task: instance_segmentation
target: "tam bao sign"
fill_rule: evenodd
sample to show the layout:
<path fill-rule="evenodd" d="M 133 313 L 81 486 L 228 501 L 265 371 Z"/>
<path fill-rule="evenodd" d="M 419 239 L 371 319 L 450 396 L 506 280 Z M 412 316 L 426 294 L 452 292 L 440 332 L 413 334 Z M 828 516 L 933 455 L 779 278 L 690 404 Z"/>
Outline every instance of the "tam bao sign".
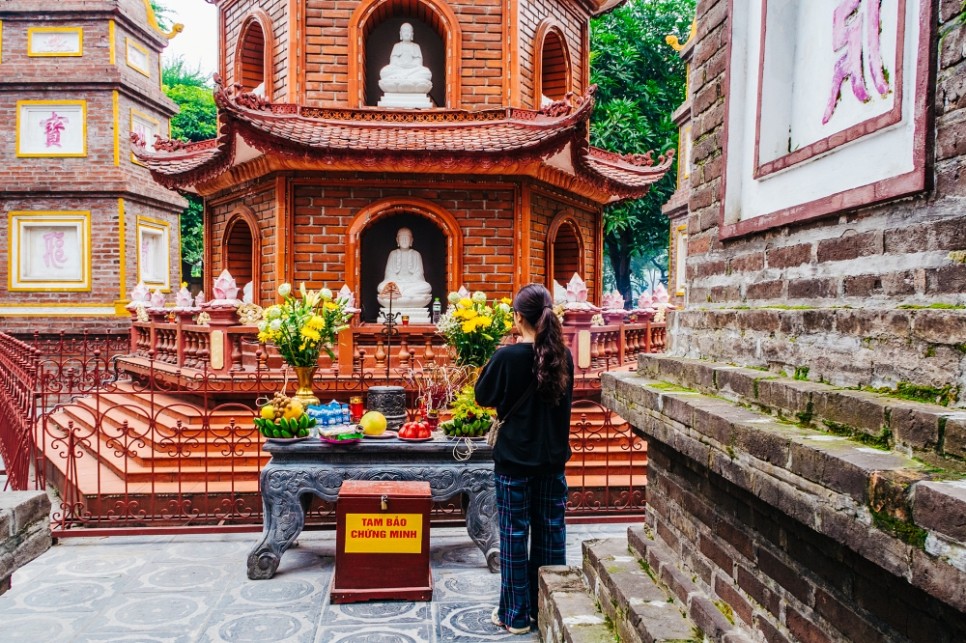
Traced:
<path fill-rule="evenodd" d="M 423 541 L 423 515 L 416 513 L 347 513 L 345 517 L 345 552 L 351 554 L 369 553 L 404 554 L 421 553 Z"/>

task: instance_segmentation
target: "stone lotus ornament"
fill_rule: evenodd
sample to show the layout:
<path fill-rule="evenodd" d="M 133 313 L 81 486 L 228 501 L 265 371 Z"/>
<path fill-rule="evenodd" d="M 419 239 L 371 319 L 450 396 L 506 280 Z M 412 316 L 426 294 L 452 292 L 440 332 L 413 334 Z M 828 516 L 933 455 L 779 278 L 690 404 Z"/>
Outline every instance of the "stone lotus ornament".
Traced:
<path fill-rule="evenodd" d="M 564 304 L 568 301 L 567 290 L 564 286 L 559 283 L 558 281 L 554 280 L 553 283 L 553 298 L 554 304 Z"/>
<path fill-rule="evenodd" d="M 131 300 L 129 305 L 133 306 L 140 302 L 147 303 L 150 299 L 150 290 L 145 286 L 143 282 L 139 282 L 130 293 Z"/>
<path fill-rule="evenodd" d="M 653 301 L 651 294 L 647 291 L 645 291 L 638 297 L 637 305 L 639 309 L 647 309 L 652 307 Z"/>
<path fill-rule="evenodd" d="M 610 293 L 605 294 L 602 298 L 602 306 L 605 310 L 622 311 L 624 308 L 625 301 L 619 291 L 615 289 Z"/>
<path fill-rule="evenodd" d="M 164 308 L 165 304 L 165 298 L 163 294 L 159 289 L 155 289 L 155 291 L 151 294 L 150 299 L 150 303 L 151 307 L 158 308 Z"/>
<path fill-rule="evenodd" d="M 346 312 L 356 313 L 360 310 L 356 307 L 354 293 L 345 283 L 338 292 L 336 296 L 336 300 L 341 300 L 346 302 Z"/>
<path fill-rule="evenodd" d="M 195 298 L 195 306 L 199 307 L 206 303 L 206 299 L 205 296 L 204 291 L 199 291 L 198 295 Z"/>
<path fill-rule="evenodd" d="M 242 291 L 242 300 L 243 304 L 253 304 L 253 282 L 249 281 L 244 287 Z"/>
<path fill-rule="evenodd" d="M 185 283 L 175 296 L 175 303 L 177 308 L 191 308 L 193 304 L 193 298 Z"/>
<path fill-rule="evenodd" d="M 588 291 L 586 284 L 577 273 L 574 273 L 567 286 L 568 302 L 577 302 L 579 303 L 587 301 Z"/>
<path fill-rule="evenodd" d="M 658 283 L 653 289 L 654 297 L 654 302 L 660 304 L 664 304 L 668 303 L 669 299 L 669 295 L 665 287 L 662 283 Z"/>
<path fill-rule="evenodd" d="M 238 302 L 238 296 L 239 290 L 235 280 L 227 269 L 224 269 L 215 281 L 213 286 L 214 298 L 211 303 L 217 302 L 222 303 L 228 302 L 233 303 Z"/>

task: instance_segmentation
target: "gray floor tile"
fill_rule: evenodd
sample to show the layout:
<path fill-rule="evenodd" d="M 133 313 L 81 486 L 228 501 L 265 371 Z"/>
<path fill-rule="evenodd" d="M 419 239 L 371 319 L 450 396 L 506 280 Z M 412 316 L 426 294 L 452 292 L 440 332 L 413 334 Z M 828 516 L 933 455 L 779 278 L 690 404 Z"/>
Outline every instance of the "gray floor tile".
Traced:
<path fill-rule="evenodd" d="M 479 643 L 485 641 L 537 641 L 536 631 L 526 636 L 513 636 L 490 623 L 490 613 L 498 601 L 499 575 L 488 572 L 483 555 L 468 538 L 464 528 L 433 529 L 430 557 L 434 582 L 433 602 L 386 601 L 332 605 L 330 595 L 335 559 L 335 533 L 327 530 L 302 533 L 297 546 L 284 553 L 274 579 L 255 581 L 247 579 L 247 554 L 262 539 L 259 533 L 216 535 L 67 538 L 14 574 L 12 589 L 0 597 L 0 639 L 3 643 L 30 642 L 124 641 L 185 643 L 199 641 L 303 641 L 307 643 Z M 582 539 L 626 534 L 626 524 L 575 525 L 568 530 L 568 561 L 579 565 Z"/>

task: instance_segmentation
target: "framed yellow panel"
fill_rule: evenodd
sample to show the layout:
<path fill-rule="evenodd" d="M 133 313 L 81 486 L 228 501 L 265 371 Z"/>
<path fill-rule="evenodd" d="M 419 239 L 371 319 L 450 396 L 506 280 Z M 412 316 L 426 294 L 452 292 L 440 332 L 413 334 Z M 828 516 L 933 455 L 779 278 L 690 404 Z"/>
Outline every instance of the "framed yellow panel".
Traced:
<path fill-rule="evenodd" d="M 2 63 L 2 44 L 3 26 L 3 22 L 4 21 L 0 20 L 0 63 Z"/>
<path fill-rule="evenodd" d="M 145 141 L 146 149 L 153 151 L 156 140 L 155 135 L 161 135 L 161 127 L 160 120 L 155 118 L 132 107 L 130 110 L 130 132 L 136 133 Z M 143 165 L 136 158 L 132 150 L 131 157 L 131 161 L 139 165 Z"/>
<path fill-rule="evenodd" d="M 114 20 L 110 20 L 108 23 L 109 39 L 109 63 L 112 65 L 116 65 L 116 25 Z"/>
<path fill-rule="evenodd" d="M 137 281 L 152 289 L 159 289 L 163 292 L 170 292 L 170 223 L 160 220 L 144 216 L 137 216 L 136 223 L 137 257 Z"/>
<path fill-rule="evenodd" d="M 129 36 L 124 39 L 126 44 L 125 48 L 126 52 L 125 57 L 127 66 L 142 74 L 147 77 L 151 78 L 150 63 L 150 53 L 148 49 L 133 40 Z"/>
<path fill-rule="evenodd" d="M 50 292 L 73 291 L 90 291 L 92 286 L 91 267 L 91 211 L 11 211 L 8 215 L 8 238 L 10 243 L 8 257 L 8 290 L 13 291 L 39 291 Z"/>
<path fill-rule="evenodd" d="M 65 100 L 18 100 L 16 110 L 16 157 L 87 157 L 87 100 Z"/>
<path fill-rule="evenodd" d="M 29 27 L 27 31 L 27 52 L 29 57 L 79 57 L 83 55 L 83 27 L 59 26 L 55 27 Z"/>

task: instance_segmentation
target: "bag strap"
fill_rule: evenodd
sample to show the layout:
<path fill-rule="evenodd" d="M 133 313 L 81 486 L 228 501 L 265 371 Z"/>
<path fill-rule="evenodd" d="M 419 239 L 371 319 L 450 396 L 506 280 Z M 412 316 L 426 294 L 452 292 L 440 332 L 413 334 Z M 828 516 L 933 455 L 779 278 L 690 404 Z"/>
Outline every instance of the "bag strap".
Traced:
<path fill-rule="evenodd" d="M 508 411 L 502 418 L 498 418 L 501 422 L 505 422 L 506 418 L 510 416 L 513 412 L 517 410 L 526 399 L 528 397 L 536 390 L 536 378 L 530 381 L 530 384 L 523 394 L 518 398 Z"/>

